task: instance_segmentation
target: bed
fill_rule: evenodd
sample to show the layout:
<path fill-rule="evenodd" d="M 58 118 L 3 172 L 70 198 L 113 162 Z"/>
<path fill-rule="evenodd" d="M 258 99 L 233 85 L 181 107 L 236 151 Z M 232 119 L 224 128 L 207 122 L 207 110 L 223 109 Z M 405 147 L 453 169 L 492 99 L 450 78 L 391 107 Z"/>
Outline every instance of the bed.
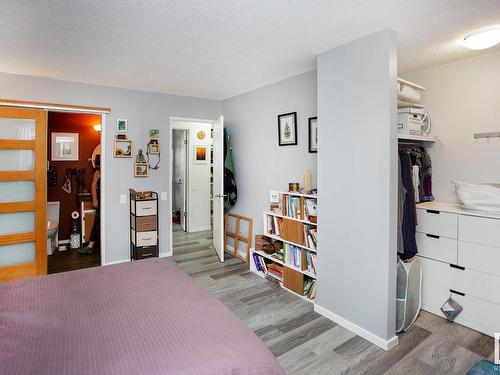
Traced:
<path fill-rule="evenodd" d="M 189 374 L 280 375 L 285 374 L 272 354 L 252 331 L 220 302 L 169 261 L 154 258 L 139 261 L 64 273 L 0 284 L 0 373 L 5 374 L 104 374 L 108 375 L 147 374 Z"/>

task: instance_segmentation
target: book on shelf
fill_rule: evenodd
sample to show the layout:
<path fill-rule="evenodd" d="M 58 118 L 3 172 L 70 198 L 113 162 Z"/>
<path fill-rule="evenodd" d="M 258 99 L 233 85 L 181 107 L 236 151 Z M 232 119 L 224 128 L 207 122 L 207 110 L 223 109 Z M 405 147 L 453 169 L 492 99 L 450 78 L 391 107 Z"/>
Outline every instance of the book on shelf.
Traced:
<path fill-rule="evenodd" d="M 310 225 L 304 225 L 304 240 L 306 247 L 310 248 L 315 250 L 317 246 L 317 230 L 316 226 Z"/>
<path fill-rule="evenodd" d="M 307 271 L 311 273 L 316 274 L 316 260 L 317 258 L 316 254 L 309 252 L 311 251 L 306 251 L 306 267 Z"/>
<path fill-rule="evenodd" d="M 276 236 L 280 237 L 283 232 L 283 218 L 278 217 L 271 215 L 267 215 L 267 225 L 268 233 Z"/>
<path fill-rule="evenodd" d="M 266 276 L 279 282 L 283 282 L 283 266 L 280 265 L 272 262 L 267 265 L 267 269 Z"/>
<path fill-rule="evenodd" d="M 285 243 L 284 246 L 283 250 L 284 254 L 284 258 L 287 264 L 294 266 L 296 268 L 301 269 L 302 261 L 302 250 L 300 247 Z"/>
<path fill-rule="evenodd" d="M 255 253 L 253 253 L 252 256 L 257 271 L 262 272 L 265 274 L 267 273 L 267 266 L 265 262 L 264 258 Z"/>
<path fill-rule="evenodd" d="M 314 299 L 316 294 L 316 280 L 309 278 L 304 282 L 304 296 L 308 297 L 306 298 Z"/>

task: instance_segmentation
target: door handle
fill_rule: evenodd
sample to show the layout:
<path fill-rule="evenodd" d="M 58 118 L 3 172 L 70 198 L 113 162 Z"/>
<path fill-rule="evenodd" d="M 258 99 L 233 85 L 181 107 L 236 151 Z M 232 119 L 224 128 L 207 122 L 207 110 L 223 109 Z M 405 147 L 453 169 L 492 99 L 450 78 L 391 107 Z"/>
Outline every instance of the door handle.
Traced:
<path fill-rule="evenodd" d="M 228 196 L 224 194 L 215 194 L 214 197 L 217 198 L 225 198 Z"/>

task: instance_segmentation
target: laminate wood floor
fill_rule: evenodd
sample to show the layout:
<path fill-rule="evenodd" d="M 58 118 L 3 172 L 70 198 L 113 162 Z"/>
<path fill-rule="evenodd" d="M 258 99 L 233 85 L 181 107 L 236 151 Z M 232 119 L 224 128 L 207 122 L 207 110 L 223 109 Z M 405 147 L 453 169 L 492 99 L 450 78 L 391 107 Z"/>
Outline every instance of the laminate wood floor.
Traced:
<path fill-rule="evenodd" d="M 62 252 L 56 250 L 53 254 L 48 256 L 48 261 L 47 268 L 48 274 L 77 270 L 92 267 L 96 267 L 101 265 L 100 250 L 99 248 L 94 249 L 94 252 L 90 254 L 80 254 L 77 250 L 69 248 L 69 245 L 67 250 Z"/>
<path fill-rule="evenodd" d="M 388 353 L 383 350 L 313 311 L 313 304 L 296 296 L 273 283 L 250 272 L 244 262 L 226 253 L 226 262 L 220 263 L 212 247 L 212 232 L 201 232 L 190 234 L 182 232 L 174 232 L 174 256 L 168 259 L 176 263 L 197 282 L 206 288 L 240 318 L 268 347 L 288 374 L 392 374 L 464 374 L 477 361 L 483 358 L 493 360 L 494 340 L 489 337 L 456 324 L 450 324 L 440 317 L 422 311 L 414 325 L 404 334 L 399 336 L 399 345 Z"/>

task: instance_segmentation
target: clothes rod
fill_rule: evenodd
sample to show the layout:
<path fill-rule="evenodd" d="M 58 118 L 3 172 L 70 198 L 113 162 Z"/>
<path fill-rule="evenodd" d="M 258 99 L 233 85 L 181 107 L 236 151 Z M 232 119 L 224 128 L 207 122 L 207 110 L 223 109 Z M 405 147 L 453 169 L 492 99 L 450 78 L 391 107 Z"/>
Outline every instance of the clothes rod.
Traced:
<path fill-rule="evenodd" d="M 491 138 L 500 137 L 500 132 L 490 132 L 486 133 L 474 133 L 473 136 L 475 139 L 486 138 Z"/>

